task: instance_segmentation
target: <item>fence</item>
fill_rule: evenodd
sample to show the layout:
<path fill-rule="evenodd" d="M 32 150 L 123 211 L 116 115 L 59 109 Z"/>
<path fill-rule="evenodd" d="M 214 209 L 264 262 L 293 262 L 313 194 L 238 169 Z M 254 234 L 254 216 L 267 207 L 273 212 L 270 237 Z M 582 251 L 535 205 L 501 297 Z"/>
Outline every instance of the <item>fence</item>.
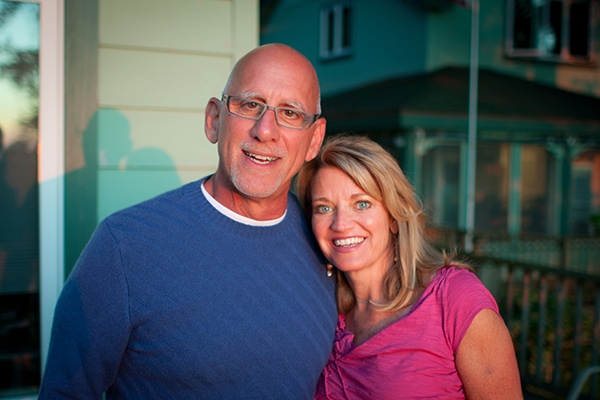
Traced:
<path fill-rule="evenodd" d="M 511 235 L 506 233 L 486 232 L 475 232 L 474 237 L 474 254 L 518 261 L 527 263 L 590 274 L 600 274 L 600 236 L 556 236 L 525 234 Z M 432 240 L 440 246 L 446 248 L 455 246 L 464 248 L 463 244 L 465 235 L 462 231 L 435 228 L 430 230 Z"/>
<path fill-rule="evenodd" d="M 591 275 L 497 258 L 475 256 L 472 260 L 476 263 L 481 278 L 498 300 L 501 311 L 513 338 L 523 386 L 525 392 L 543 399 L 564 399 L 575 380 L 586 367 L 600 364 L 600 276 Z M 599 399 L 600 390 L 597 376 L 593 375 L 584 386 L 581 398 Z"/>
<path fill-rule="evenodd" d="M 600 237 L 534 237 L 528 236 L 497 238 L 490 236 L 480 236 L 476 243 L 476 252 L 493 257 L 503 258 L 562 269 L 590 274 L 600 274 Z"/>
<path fill-rule="evenodd" d="M 600 365 L 600 237 L 511 237 L 504 235 L 476 234 L 475 239 L 475 250 L 469 257 L 476 266 L 479 277 L 495 297 L 512 336 L 520 371 L 525 398 L 556 400 L 567 398 L 569 391 L 579 384 L 577 379 Z M 462 232 L 437 230 L 432 232 L 434 241 L 442 248 L 460 246 L 465 238 Z M 600 373 L 593 373 L 582 384 L 579 399 L 600 399 Z"/>

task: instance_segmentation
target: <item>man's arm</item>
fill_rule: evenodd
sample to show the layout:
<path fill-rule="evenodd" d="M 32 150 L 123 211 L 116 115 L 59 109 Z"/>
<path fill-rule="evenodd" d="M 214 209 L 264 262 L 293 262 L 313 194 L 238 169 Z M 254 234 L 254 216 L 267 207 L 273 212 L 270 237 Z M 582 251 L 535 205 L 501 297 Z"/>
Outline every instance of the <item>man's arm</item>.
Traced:
<path fill-rule="evenodd" d="M 43 378 L 39 399 L 59 399 L 63 398 L 102 399 L 102 394 L 114 381 L 128 340 L 130 329 L 128 306 L 127 286 L 122 266 L 118 245 L 105 223 L 101 223 L 83 252 L 61 293 L 55 309 L 50 347 Z"/>

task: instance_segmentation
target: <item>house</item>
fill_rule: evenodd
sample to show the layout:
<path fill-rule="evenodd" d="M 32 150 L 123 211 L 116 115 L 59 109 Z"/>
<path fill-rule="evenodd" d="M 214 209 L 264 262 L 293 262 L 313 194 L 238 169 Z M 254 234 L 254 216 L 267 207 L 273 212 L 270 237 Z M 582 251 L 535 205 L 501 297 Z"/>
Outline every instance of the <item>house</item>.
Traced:
<path fill-rule="evenodd" d="M 220 95 L 233 64 L 244 54 L 258 44 L 258 0 L 174 0 L 170 1 L 148 0 L 18 0 L 0 2 L 0 41 L 15 46 L 9 53 L 0 52 L 0 64 L 12 63 L 15 68 L 3 69 L 0 78 L 0 176 L 0 211 L 0 324 L 0 397 L 31 398 L 37 391 L 48 345 L 54 305 L 66 277 L 99 220 L 114 211 L 212 172 L 217 166 L 217 149 L 204 138 L 203 113 L 209 97 Z M 22 249 L 16 240 L 21 237 L 36 248 L 26 251 L 40 256 L 26 259 L 12 256 L 13 249 Z"/>
<path fill-rule="evenodd" d="M 600 219 L 600 32 L 597 21 L 600 4 L 597 0 L 315 0 L 302 5 L 294 0 L 261 1 L 261 43 L 282 41 L 302 50 L 315 65 L 322 85 L 322 106 L 328 134 L 351 131 L 369 135 L 392 152 L 415 186 L 432 221 L 433 238 L 441 246 L 461 245 L 471 253 L 481 280 L 496 297 L 514 340 L 525 398 L 566 398 L 567 392 L 587 366 L 597 364 L 599 347 L 592 328 L 598 314 L 598 275 L 600 271 L 600 226 L 592 221 Z"/>
<path fill-rule="evenodd" d="M 399 160 L 421 196 L 428 213 L 438 227 L 452 230 L 504 233 L 511 235 L 535 234 L 550 235 L 589 235 L 598 230 L 593 221 L 600 213 L 600 70 L 598 66 L 600 31 L 596 18 L 600 3 L 595 0 L 534 1 L 530 0 L 483 1 L 411 0 L 332 0 L 314 1 L 302 6 L 292 0 L 261 2 L 261 43 L 281 41 L 300 49 L 314 62 L 322 84 L 323 112 L 328 122 L 328 134 L 344 131 L 366 133 L 387 147 Z"/>

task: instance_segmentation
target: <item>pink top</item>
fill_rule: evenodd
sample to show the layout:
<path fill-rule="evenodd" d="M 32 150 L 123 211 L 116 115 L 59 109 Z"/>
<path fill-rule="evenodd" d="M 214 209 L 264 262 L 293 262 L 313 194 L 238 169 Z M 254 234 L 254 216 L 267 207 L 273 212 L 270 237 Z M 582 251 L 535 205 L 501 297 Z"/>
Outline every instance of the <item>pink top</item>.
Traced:
<path fill-rule="evenodd" d="M 315 399 L 431 399 L 435 398 L 454 399 L 465 399 L 463 386 L 455 366 L 455 355 L 461 341 L 475 316 L 482 310 L 488 308 L 498 313 L 498 307 L 493 297 L 476 276 L 467 270 L 452 267 L 440 269 L 409 313 L 357 347 L 353 342 L 354 335 L 345 329 L 345 315 L 339 315 L 333 351 L 318 383 Z"/>

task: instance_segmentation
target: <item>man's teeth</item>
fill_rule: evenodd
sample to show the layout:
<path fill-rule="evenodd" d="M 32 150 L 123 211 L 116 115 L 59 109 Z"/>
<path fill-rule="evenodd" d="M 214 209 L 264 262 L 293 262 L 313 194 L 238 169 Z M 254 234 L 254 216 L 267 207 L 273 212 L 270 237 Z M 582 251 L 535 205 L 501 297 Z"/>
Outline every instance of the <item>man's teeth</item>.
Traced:
<path fill-rule="evenodd" d="M 271 157 L 261 156 L 245 152 L 246 155 L 259 163 L 263 164 L 267 164 L 269 163 L 277 160 L 277 158 Z"/>
<path fill-rule="evenodd" d="M 342 247 L 343 246 L 349 246 L 361 243 L 364 241 L 364 238 L 360 238 L 356 237 L 354 238 L 350 238 L 338 240 L 334 240 L 334 245 Z"/>

